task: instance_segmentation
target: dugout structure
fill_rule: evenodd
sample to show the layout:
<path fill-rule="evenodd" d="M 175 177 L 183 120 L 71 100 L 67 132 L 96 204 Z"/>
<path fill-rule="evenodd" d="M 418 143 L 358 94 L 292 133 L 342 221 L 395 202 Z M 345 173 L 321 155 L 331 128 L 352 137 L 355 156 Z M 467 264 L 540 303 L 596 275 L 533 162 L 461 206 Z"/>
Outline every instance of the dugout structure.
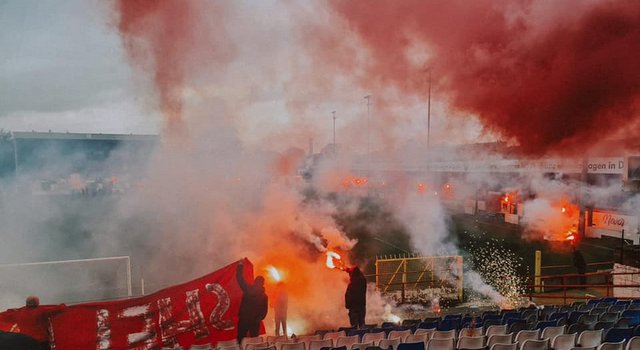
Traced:
<path fill-rule="evenodd" d="M 23 306 L 25 298 L 30 295 L 38 295 L 43 304 L 50 304 L 65 303 L 70 304 L 88 301 L 94 301 L 115 299 L 132 296 L 131 264 L 129 256 L 110 257 L 56 261 L 22 263 L 0 265 L 0 308 L 10 308 Z"/>
<path fill-rule="evenodd" d="M 376 286 L 379 291 L 401 303 L 430 303 L 434 298 L 462 301 L 463 297 L 463 256 L 383 256 L 376 258 Z"/>

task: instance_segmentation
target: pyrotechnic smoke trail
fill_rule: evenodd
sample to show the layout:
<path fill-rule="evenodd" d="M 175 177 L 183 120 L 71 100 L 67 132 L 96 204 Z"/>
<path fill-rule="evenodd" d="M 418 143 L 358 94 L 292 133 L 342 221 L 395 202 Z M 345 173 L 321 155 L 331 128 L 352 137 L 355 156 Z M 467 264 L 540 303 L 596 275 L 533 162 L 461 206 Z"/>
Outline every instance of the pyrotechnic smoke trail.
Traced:
<path fill-rule="evenodd" d="M 130 60 L 136 66 L 151 73 L 153 83 L 158 94 L 159 106 L 166 119 L 166 127 L 169 132 L 180 133 L 185 126 L 184 110 L 185 106 L 184 91 L 193 73 L 206 71 L 208 67 L 228 63 L 234 51 L 224 34 L 224 6 L 220 3 L 209 3 L 205 4 L 192 1 L 168 0 L 164 1 L 144 0 L 114 0 L 118 16 L 117 27 L 121 35 Z"/>
<path fill-rule="evenodd" d="M 539 155 L 552 150 L 567 154 L 585 148 L 585 143 L 603 139 L 603 131 L 630 138 L 638 132 L 640 85 L 640 67 L 637 63 L 640 52 L 640 8 L 634 0 L 620 0 L 601 2 L 569 1 L 557 2 L 535 1 L 450 1 L 446 2 L 411 0 L 400 3 L 357 1 L 331 2 L 333 12 L 339 19 L 330 27 L 307 32 L 308 48 L 318 63 L 311 77 L 336 75 L 342 72 L 362 72 L 356 76 L 361 86 L 373 91 L 392 86 L 406 94 L 420 96 L 426 100 L 428 86 L 422 78 L 424 67 L 431 67 L 436 85 L 448 94 L 450 102 L 459 110 L 477 114 L 488 130 L 497 131 L 508 140 L 514 138 L 525 153 Z M 361 47 L 353 47 L 353 40 L 347 41 L 354 34 L 360 41 Z M 415 55 L 416 47 L 422 48 L 423 54 Z"/>

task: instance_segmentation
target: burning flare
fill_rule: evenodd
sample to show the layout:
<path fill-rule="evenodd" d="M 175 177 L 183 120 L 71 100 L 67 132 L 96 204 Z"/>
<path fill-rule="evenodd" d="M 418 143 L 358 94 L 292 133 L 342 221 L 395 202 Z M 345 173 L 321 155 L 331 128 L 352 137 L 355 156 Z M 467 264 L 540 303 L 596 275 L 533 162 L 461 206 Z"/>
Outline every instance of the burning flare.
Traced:
<path fill-rule="evenodd" d="M 341 269 L 343 264 L 341 260 L 341 256 L 337 253 L 332 251 L 327 251 L 326 256 L 327 254 L 326 266 L 330 268 L 331 269 L 338 267 Z M 336 261 L 338 261 L 340 266 L 336 266 Z"/>
<path fill-rule="evenodd" d="M 282 279 L 282 277 L 280 273 L 275 267 L 270 265 L 266 269 L 270 277 L 276 282 L 280 282 Z"/>

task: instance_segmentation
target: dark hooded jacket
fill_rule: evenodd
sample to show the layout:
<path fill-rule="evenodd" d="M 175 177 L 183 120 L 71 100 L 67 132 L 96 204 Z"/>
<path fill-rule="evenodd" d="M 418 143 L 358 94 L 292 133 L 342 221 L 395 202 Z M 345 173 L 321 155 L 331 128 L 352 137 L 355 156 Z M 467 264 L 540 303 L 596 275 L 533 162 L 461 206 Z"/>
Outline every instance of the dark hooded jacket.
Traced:
<path fill-rule="evenodd" d="M 265 318 L 268 310 L 268 299 L 263 285 L 259 285 L 256 283 L 249 285 L 245 280 L 243 274 L 243 266 L 239 266 L 236 272 L 236 277 L 239 285 L 243 292 L 239 313 L 239 318 L 242 320 L 247 320 L 260 321 Z"/>
<path fill-rule="evenodd" d="M 347 270 L 350 276 L 350 281 L 347 288 L 345 295 L 345 307 L 350 310 L 355 310 L 364 311 L 366 307 L 366 286 L 367 282 L 365 277 L 357 266 L 355 268 Z"/>

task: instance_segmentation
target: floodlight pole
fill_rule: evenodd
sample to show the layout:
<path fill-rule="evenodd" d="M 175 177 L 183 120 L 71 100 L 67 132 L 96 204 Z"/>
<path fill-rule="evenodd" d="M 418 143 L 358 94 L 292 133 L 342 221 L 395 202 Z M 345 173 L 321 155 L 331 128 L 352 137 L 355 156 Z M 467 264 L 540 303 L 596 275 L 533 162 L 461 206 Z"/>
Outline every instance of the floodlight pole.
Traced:
<path fill-rule="evenodd" d="M 336 135 L 335 131 L 336 125 L 336 117 L 335 115 L 336 111 L 332 111 L 333 117 L 333 150 L 334 156 L 336 153 Z"/>

